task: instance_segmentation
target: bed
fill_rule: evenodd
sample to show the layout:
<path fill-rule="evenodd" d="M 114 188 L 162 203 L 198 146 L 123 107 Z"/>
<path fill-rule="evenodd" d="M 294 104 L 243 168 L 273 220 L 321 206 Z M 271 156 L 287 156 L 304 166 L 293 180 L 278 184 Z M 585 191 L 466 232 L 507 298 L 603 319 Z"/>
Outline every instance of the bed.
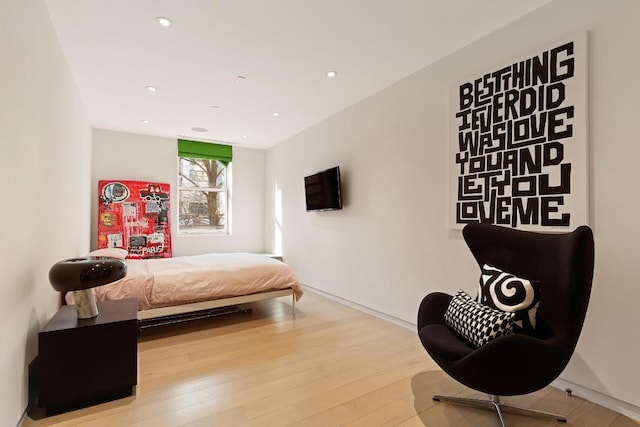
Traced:
<path fill-rule="evenodd" d="M 138 320 L 141 328 L 221 314 L 238 310 L 237 305 L 267 299 L 288 296 L 292 297 L 292 312 L 295 313 L 295 302 L 301 298 L 303 293 L 300 284 L 292 270 L 287 264 L 262 254 L 246 253 L 213 253 L 209 254 L 168 258 L 135 260 L 125 259 L 127 266 L 127 275 L 118 281 L 95 288 L 96 301 L 102 301 L 134 298 L 138 299 Z M 89 254 L 94 256 L 115 255 L 113 251 L 108 254 L 104 251 L 97 250 Z M 73 297 L 70 293 L 65 296 L 67 304 L 73 304 Z"/>

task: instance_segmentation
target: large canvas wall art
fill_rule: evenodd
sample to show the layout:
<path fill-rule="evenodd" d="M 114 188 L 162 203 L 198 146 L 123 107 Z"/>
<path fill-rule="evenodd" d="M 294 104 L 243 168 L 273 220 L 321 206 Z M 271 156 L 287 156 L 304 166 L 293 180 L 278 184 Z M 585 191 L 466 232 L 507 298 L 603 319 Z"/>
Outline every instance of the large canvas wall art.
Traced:
<path fill-rule="evenodd" d="M 161 258 L 171 257 L 170 198 L 170 188 L 169 184 L 142 181 L 112 180 L 100 180 L 98 184 L 98 248 L 116 247 L 127 249 L 129 258 L 134 259 Z"/>
<path fill-rule="evenodd" d="M 483 222 L 528 230 L 569 230 L 588 222 L 587 99 L 587 34 L 583 33 L 557 42 L 552 45 L 454 85 L 450 92 L 449 216 L 450 228 L 459 229 L 468 223 Z"/>

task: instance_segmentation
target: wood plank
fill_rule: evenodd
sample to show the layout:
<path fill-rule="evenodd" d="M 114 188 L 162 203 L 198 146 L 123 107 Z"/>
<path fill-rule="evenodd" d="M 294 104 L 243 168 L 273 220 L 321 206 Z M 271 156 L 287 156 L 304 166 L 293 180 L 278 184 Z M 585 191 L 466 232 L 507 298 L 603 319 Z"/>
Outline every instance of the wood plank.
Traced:
<path fill-rule="evenodd" d="M 635 427 L 640 426 L 640 421 L 634 420 L 626 416 L 622 415 L 618 415 L 618 417 L 611 423 L 610 427 Z"/>
<path fill-rule="evenodd" d="M 139 336 L 139 379 L 135 396 L 37 420 L 26 419 L 24 427 L 61 426 L 197 426 L 362 426 L 496 426 L 495 416 L 489 412 L 433 401 L 431 396 L 438 394 L 478 397 L 483 396 L 459 384 L 439 369 L 423 349 L 415 333 L 307 291 L 297 307 L 297 317 L 290 316 L 291 302 L 284 299 L 263 301 L 253 304 L 253 313 L 231 315 L 145 331 Z M 569 398 L 562 391 L 549 387 L 530 395 L 504 398 L 505 402 L 568 415 L 569 421 L 565 426 L 629 427 L 639 425 L 635 421 L 574 396 Z M 509 427 L 562 427 L 553 421 L 535 421 L 521 416 L 505 415 Z"/>

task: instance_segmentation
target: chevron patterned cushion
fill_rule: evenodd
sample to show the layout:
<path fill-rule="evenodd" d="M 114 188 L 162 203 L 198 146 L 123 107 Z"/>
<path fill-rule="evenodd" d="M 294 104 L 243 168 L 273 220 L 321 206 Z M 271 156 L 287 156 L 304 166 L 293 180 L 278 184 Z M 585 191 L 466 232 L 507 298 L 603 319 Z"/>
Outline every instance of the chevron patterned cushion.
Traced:
<path fill-rule="evenodd" d="M 478 303 L 463 290 L 459 290 L 452 299 L 445 313 L 445 324 L 454 330 L 476 348 L 481 346 L 489 342 L 494 339 L 512 332 L 514 313 L 506 312 L 500 310 L 496 310 Z"/>

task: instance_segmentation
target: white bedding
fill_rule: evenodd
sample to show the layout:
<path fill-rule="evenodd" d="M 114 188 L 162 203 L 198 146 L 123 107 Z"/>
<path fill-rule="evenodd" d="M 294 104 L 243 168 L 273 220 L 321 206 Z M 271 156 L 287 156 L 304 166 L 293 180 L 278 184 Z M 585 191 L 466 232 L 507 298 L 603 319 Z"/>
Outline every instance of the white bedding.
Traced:
<path fill-rule="evenodd" d="M 263 255 L 248 253 L 216 253 L 210 254 L 159 259 L 137 260 L 125 260 L 128 268 L 127 275 L 122 279 L 113 283 L 95 288 L 96 299 L 99 301 L 137 297 L 139 310 L 162 307 L 228 297 L 245 295 L 281 289 L 292 288 L 297 301 L 302 295 L 302 289 L 292 270 L 287 264 Z M 66 297 L 68 302 L 72 304 L 72 296 L 69 292 Z"/>

